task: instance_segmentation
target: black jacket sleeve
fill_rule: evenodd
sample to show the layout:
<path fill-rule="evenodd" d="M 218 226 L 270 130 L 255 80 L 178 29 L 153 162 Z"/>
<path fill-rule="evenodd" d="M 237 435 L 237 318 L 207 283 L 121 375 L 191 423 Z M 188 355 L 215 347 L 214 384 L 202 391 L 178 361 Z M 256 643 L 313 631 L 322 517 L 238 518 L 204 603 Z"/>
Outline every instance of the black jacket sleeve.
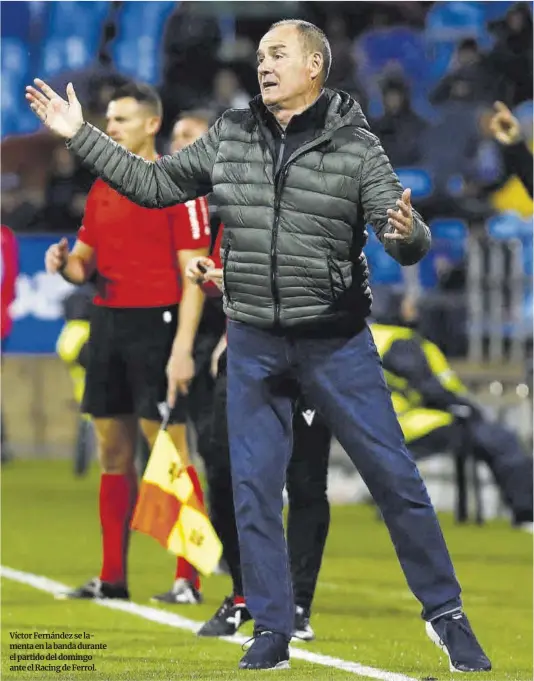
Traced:
<path fill-rule="evenodd" d="M 521 142 L 504 148 L 505 157 L 507 164 L 512 172 L 517 175 L 525 187 L 530 196 L 533 197 L 534 192 L 533 181 L 533 157 L 531 153 L 524 143 Z"/>
<path fill-rule="evenodd" d="M 414 228 L 410 239 L 406 241 L 389 241 L 383 237 L 390 229 L 387 212 L 388 209 L 397 209 L 396 201 L 402 197 L 403 189 L 381 145 L 377 141 L 368 149 L 363 163 L 360 184 L 361 189 L 360 198 L 364 213 L 365 222 L 371 224 L 377 236 L 384 246 L 385 250 L 397 261 L 402 265 L 412 265 L 420 261 L 429 250 L 431 242 L 430 230 L 418 212 L 413 209 Z"/>
<path fill-rule="evenodd" d="M 221 119 L 219 119 L 209 131 L 194 143 L 175 154 L 165 156 L 154 162 L 148 161 L 128 151 L 91 125 L 85 123 L 67 145 L 88 169 L 100 177 L 113 188 L 137 204 L 151 208 L 161 208 L 184 202 L 210 193 L 212 189 L 211 174 L 218 148 Z"/>
<path fill-rule="evenodd" d="M 463 395 L 459 395 L 444 388 L 438 378 L 433 374 L 424 352 L 416 339 L 395 341 L 382 359 L 384 369 L 407 380 L 411 389 L 415 390 L 421 394 L 423 401 L 423 406 L 447 411 L 453 405 L 472 405 Z"/>

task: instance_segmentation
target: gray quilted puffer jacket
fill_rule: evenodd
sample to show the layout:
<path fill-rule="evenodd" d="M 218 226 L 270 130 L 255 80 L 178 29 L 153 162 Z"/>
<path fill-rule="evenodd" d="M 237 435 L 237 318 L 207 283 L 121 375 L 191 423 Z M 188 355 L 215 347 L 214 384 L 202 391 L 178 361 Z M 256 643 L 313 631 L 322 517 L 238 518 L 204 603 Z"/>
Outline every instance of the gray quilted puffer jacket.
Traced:
<path fill-rule="evenodd" d="M 382 237 L 388 230 L 387 209 L 394 208 L 403 191 L 377 138 L 372 134 L 359 105 L 345 92 L 324 90 L 329 100 L 323 132 L 291 154 L 283 166 L 276 170 L 272 137 L 265 124 L 262 101 L 256 98 L 249 109 L 227 111 L 201 139 L 177 153 L 151 163 L 132 154 L 86 123 L 68 144 L 85 165 L 132 201 L 147 207 L 162 208 L 213 192 L 226 231 L 221 254 L 224 268 L 225 310 L 228 318 L 264 328 L 313 328 L 358 327 L 369 313 L 371 302 L 366 259 L 362 252 L 367 236 L 365 225 L 370 223 L 389 254 L 403 265 L 415 264 L 430 247 L 430 231 L 414 210 L 414 229 L 410 242 L 389 242 Z"/>

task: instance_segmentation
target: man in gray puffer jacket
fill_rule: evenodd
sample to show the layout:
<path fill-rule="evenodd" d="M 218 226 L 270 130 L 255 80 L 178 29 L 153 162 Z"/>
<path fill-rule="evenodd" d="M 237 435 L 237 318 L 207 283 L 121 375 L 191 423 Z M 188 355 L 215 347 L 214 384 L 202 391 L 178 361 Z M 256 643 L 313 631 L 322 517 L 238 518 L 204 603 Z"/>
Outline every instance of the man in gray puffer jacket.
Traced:
<path fill-rule="evenodd" d="M 307 398 L 319 411 L 357 467 L 378 504 L 387 525 L 409 586 L 422 604 L 428 636 L 446 652 L 454 669 L 474 672 L 492 668 L 462 611 L 459 586 L 435 513 L 415 463 L 407 452 L 380 366 L 380 360 L 365 320 L 371 304 L 363 246 L 366 239 L 365 224 L 369 222 L 390 254 L 404 266 L 418 262 L 430 247 L 429 229 L 411 207 L 409 190 L 403 191 L 376 137 L 372 135 L 357 103 L 344 93 L 323 89 L 332 56 L 323 32 L 307 22 L 288 21 L 275 24 L 260 42 L 257 56 L 261 93 L 248 110 L 228 110 L 201 139 L 180 152 L 151 163 L 129 153 L 83 121 L 81 107 L 69 83 L 66 102 L 40 80 L 26 92 L 33 109 L 49 128 L 69 140 L 69 148 L 92 170 L 122 194 L 141 205 L 158 208 L 184 202 L 213 191 L 225 229 L 222 251 L 225 311 L 228 317 L 228 419 L 233 487 L 246 603 L 255 621 L 255 641 L 239 664 L 241 668 L 260 669 L 289 667 L 288 643 L 293 625 L 294 610 L 282 515 L 282 492 L 291 449 L 291 397 L 285 390 L 287 376 L 295 376 Z"/>

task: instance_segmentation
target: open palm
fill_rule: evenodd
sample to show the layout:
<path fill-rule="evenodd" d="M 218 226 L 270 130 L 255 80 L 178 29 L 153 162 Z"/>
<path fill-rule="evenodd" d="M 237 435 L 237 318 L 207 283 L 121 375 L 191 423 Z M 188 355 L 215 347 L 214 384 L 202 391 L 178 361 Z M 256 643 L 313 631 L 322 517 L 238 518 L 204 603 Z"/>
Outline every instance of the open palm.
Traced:
<path fill-rule="evenodd" d="M 61 97 L 43 81 L 35 78 L 34 82 L 37 87 L 26 86 L 26 98 L 29 102 L 31 108 L 43 123 L 53 132 L 67 139 L 72 138 L 84 123 L 81 105 L 76 96 L 72 83 L 68 84 L 66 91 L 67 101 Z"/>

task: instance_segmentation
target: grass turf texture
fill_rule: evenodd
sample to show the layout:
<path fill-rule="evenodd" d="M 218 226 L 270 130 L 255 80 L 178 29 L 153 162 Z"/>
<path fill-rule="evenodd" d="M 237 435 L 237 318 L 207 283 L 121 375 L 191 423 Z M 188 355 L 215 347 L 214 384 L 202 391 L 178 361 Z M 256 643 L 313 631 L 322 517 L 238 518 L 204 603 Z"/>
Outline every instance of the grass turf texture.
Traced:
<path fill-rule="evenodd" d="M 85 602 L 56 601 L 51 595 L 2 578 L 2 680 L 51 679 L 74 680 L 139 681 L 180 679 L 219 680 L 264 678 L 264 674 L 237 670 L 241 649 L 224 641 L 199 639 L 194 634 Z M 298 647 L 421 679 L 451 677 L 446 659 L 426 637 L 418 603 L 408 591 L 383 524 L 376 520 L 373 509 L 365 506 L 340 506 L 332 508 L 332 522 L 312 617 L 318 640 Z M 2 564 L 75 586 L 98 574 L 100 562 L 100 530 L 98 520 L 98 472 L 95 465 L 86 479 L 73 479 L 69 462 L 36 460 L 12 462 L 2 469 Z M 485 678 L 489 681 L 527 681 L 533 678 L 532 657 L 532 536 L 512 529 L 506 521 L 489 522 L 485 527 L 457 526 L 447 513 L 440 518 L 464 592 L 465 609 L 495 668 L 491 673 L 469 675 L 473 679 Z M 95 635 L 90 641 L 107 644 L 107 650 L 92 651 L 96 671 L 68 672 L 9 672 L 10 631 L 88 632 Z M 129 582 L 133 602 L 147 605 L 151 595 L 171 587 L 176 561 L 152 539 L 135 533 L 132 538 L 129 565 Z M 214 576 L 204 581 L 205 604 L 198 606 L 155 606 L 200 622 L 211 616 L 230 589 L 227 576 Z M 290 671 L 280 672 L 284 679 L 357 679 L 357 675 L 293 659 Z M 242 634 L 252 633 L 251 623 L 241 629 Z"/>

